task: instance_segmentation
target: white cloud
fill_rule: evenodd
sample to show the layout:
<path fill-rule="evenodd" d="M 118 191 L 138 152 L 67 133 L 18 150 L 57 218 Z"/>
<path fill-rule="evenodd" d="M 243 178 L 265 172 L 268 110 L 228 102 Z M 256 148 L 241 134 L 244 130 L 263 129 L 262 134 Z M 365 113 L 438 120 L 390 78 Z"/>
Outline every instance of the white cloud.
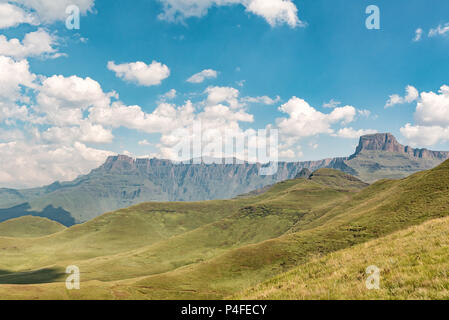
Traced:
<path fill-rule="evenodd" d="M 172 89 L 170 90 L 161 96 L 162 99 L 169 100 L 175 99 L 177 95 L 177 91 L 174 89 Z"/>
<path fill-rule="evenodd" d="M 207 100 L 207 105 L 215 105 L 226 102 L 233 108 L 237 108 L 241 106 L 238 98 L 240 93 L 237 89 L 230 87 L 220 87 L 217 86 L 213 87 L 208 87 L 204 92 L 208 95 Z"/>
<path fill-rule="evenodd" d="M 110 103 L 112 97 L 117 97 L 114 92 L 108 93 L 104 93 L 99 83 L 88 77 L 84 79 L 76 76 L 66 77 L 56 75 L 49 78 L 45 79 L 40 87 L 37 97 L 37 104 L 34 109 L 39 113 L 45 114 L 36 121 L 41 123 L 52 124 L 59 126 L 64 126 L 68 125 L 81 124 L 83 117 L 83 112 L 89 108 L 93 107 L 102 108 L 106 108 Z"/>
<path fill-rule="evenodd" d="M 273 27 L 279 25 L 286 24 L 293 28 L 293 27 L 304 26 L 303 22 L 299 20 L 298 15 L 298 10 L 294 3 L 289 0 L 250 0 L 246 6 L 247 11 L 255 14 L 265 18 L 268 23 Z"/>
<path fill-rule="evenodd" d="M 160 103 L 156 109 L 151 113 L 145 113 L 139 105 L 127 106 L 120 102 L 113 102 L 111 106 L 91 108 L 89 118 L 93 123 L 97 123 L 115 128 L 124 127 L 137 130 L 148 133 L 160 133 L 169 132 L 179 127 L 183 126 L 184 122 L 187 122 L 192 119 L 194 110 L 192 105 L 189 101 L 183 106 L 179 107 L 166 103 Z"/>
<path fill-rule="evenodd" d="M 210 69 L 206 69 L 190 77 L 187 81 L 188 82 L 192 83 L 196 83 L 196 84 L 204 82 L 207 79 L 212 79 L 217 78 L 217 71 Z"/>
<path fill-rule="evenodd" d="M 15 27 L 23 23 L 32 24 L 36 24 L 36 18 L 31 14 L 26 12 L 22 9 L 9 3 L 0 3 L 0 29 Z"/>
<path fill-rule="evenodd" d="M 293 150 L 289 149 L 285 150 L 279 152 L 279 157 L 282 158 L 291 159 L 295 158 L 296 154 Z"/>
<path fill-rule="evenodd" d="M 145 139 L 140 141 L 139 140 L 138 145 L 143 146 L 149 146 L 152 144 Z"/>
<path fill-rule="evenodd" d="M 94 5 L 95 0 L 28 0 L 0 0 L 0 2 L 10 2 L 24 7 L 37 16 L 40 21 L 44 23 L 51 23 L 67 19 L 66 8 L 71 5 L 76 5 L 80 10 L 80 14 L 87 14 L 88 12 L 92 12 Z"/>
<path fill-rule="evenodd" d="M 337 101 L 333 99 L 332 99 L 328 102 L 323 104 L 324 109 L 325 108 L 329 108 L 333 109 L 339 106 L 340 104 L 341 106 L 341 102 Z"/>
<path fill-rule="evenodd" d="M 7 142 L 12 142 L 18 140 L 22 140 L 24 139 L 24 135 L 22 131 L 15 129 L 6 130 L 1 128 L 0 129 L 0 142 L 4 143 Z M 0 120 L 1 122 L 1 118 Z"/>
<path fill-rule="evenodd" d="M 0 122 L 7 121 L 5 122 L 12 123 L 18 120 L 24 121 L 28 120 L 28 116 L 29 116 L 27 107 L 25 106 L 21 106 L 11 103 L 5 103 L 0 101 Z"/>
<path fill-rule="evenodd" d="M 403 136 L 407 138 L 409 142 L 412 146 L 431 146 L 439 142 L 449 140 L 449 86 L 443 84 L 438 93 L 432 92 L 422 92 L 416 107 L 415 118 L 415 125 L 408 123 L 402 128 L 400 130 Z"/>
<path fill-rule="evenodd" d="M 443 141 L 449 141 L 449 127 L 433 126 L 427 126 L 413 125 L 409 123 L 400 129 L 401 134 L 406 138 L 412 146 L 431 146 Z"/>
<path fill-rule="evenodd" d="M 449 34 L 449 23 L 445 23 L 444 25 L 441 24 L 436 27 L 437 28 L 430 29 L 429 33 L 428 34 L 429 37 L 443 36 Z"/>
<path fill-rule="evenodd" d="M 0 35 L 0 55 L 8 56 L 20 59 L 33 56 L 41 56 L 55 58 L 61 56 L 54 47 L 57 43 L 55 36 L 51 35 L 43 29 L 39 29 L 38 31 L 32 32 L 26 34 L 22 42 L 16 38 L 8 40 L 4 35 Z"/>
<path fill-rule="evenodd" d="M 243 102 L 248 103 L 258 103 L 268 105 L 272 105 L 279 102 L 282 99 L 278 96 L 275 98 L 274 99 L 267 96 L 261 96 L 259 97 L 246 97 L 242 99 Z"/>
<path fill-rule="evenodd" d="M 425 92 L 421 93 L 421 98 L 417 105 L 416 109 L 415 118 L 416 122 L 421 125 L 430 125 L 449 126 L 449 86 L 443 85 L 440 89 L 438 93 L 430 92 Z"/>
<path fill-rule="evenodd" d="M 31 187 L 50 184 L 58 180 L 72 180 L 82 174 L 86 174 L 93 168 L 97 167 L 104 162 L 108 155 L 113 155 L 112 152 L 90 148 L 81 143 L 77 142 L 72 145 L 66 146 L 47 144 L 39 144 L 22 140 L 5 143 L 0 143 L 0 172 L 0 182 L 2 186 L 9 187 Z"/>
<path fill-rule="evenodd" d="M 404 97 L 399 96 L 401 95 L 395 94 L 391 95 L 384 108 L 388 108 L 394 106 L 398 104 L 411 103 L 415 101 L 419 98 L 419 94 L 418 90 L 414 87 L 410 85 L 406 87 L 406 96 Z"/>
<path fill-rule="evenodd" d="M 13 103 L 17 101 L 22 99 L 21 91 L 25 87 L 33 88 L 35 85 L 36 76 L 29 71 L 29 65 L 27 61 L 23 60 L 17 61 L 9 57 L 1 56 L 0 54 L 0 102 L 2 101 L 6 103 Z"/>
<path fill-rule="evenodd" d="M 348 128 L 343 128 L 339 130 L 338 131 L 338 132 L 334 134 L 334 136 L 343 138 L 352 139 L 360 138 L 362 136 L 370 134 L 374 134 L 378 132 L 377 130 L 366 129 L 354 130 L 354 129 L 350 127 Z"/>
<path fill-rule="evenodd" d="M 79 127 L 52 127 L 48 129 L 42 133 L 42 138 L 46 141 L 53 143 L 62 143 L 69 144 L 74 142 L 79 141 L 87 143 L 96 143 L 100 144 L 111 143 L 114 137 L 111 131 L 104 128 L 100 125 L 93 125 L 87 121 L 83 121 Z"/>
<path fill-rule="evenodd" d="M 280 111 L 289 115 L 289 118 L 282 118 L 277 120 L 277 125 L 282 135 L 293 137 L 297 139 L 304 137 L 313 136 L 319 134 L 331 134 L 335 131 L 330 127 L 334 124 L 347 124 L 353 121 L 357 112 L 355 108 L 351 106 L 347 106 L 336 108 L 329 114 L 325 114 L 318 111 L 312 107 L 304 100 L 296 97 L 293 97 L 285 104 L 279 108 Z"/>
<path fill-rule="evenodd" d="M 418 42 L 422 39 L 423 33 L 424 32 L 422 28 L 417 28 L 415 32 L 415 36 L 413 40 L 414 42 Z"/>
<path fill-rule="evenodd" d="M 158 16 L 161 19 L 171 21 L 181 21 L 187 18 L 194 17 L 201 17 L 207 14 L 208 10 L 213 6 L 217 6 L 234 5 L 238 4 L 243 5 L 246 9 L 246 11 L 262 17 L 272 26 L 274 26 L 286 24 L 293 28 L 306 25 L 298 18 L 298 10 L 295 4 L 290 0 L 158 0 L 164 5 L 164 12 Z"/>
<path fill-rule="evenodd" d="M 152 86 L 161 84 L 161 82 L 170 76 L 170 70 L 167 66 L 155 61 L 148 65 L 143 62 L 137 61 L 139 62 L 121 64 L 117 65 L 112 61 L 110 61 L 107 66 L 109 70 L 116 72 L 116 76 L 126 81 L 132 82 L 142 86 Z"/>
<path fill-rule="evenodd" d="M 371 111 L 369 110 L 364 109 L 362 110 L 357 110 L 357 113 L 362 117 L 369 118 L 371 114 Z"/>

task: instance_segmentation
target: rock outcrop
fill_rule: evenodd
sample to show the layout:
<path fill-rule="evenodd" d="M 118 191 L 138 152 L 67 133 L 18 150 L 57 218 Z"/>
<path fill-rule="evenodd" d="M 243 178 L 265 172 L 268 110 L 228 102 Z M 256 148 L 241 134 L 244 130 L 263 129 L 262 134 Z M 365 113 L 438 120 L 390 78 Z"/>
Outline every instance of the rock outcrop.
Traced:
<path fill-rule="evenodd" d="M 449 159 L 449 152 L 441 151 L 433 151 L 426 149 L 415 149 L 411 147 L 400 144 L 392 134 L 388 133 L 382 133 L 380 134 L 374 134 L 362 136 L 360 139 L 360 141 L 355 153 L 350 157 L 351 159 L 355 157 L 361 153 L 365 151 L 375 151 L 384 152 L 399 153 L 407 155 L 415 158 L 426 159 L 437 159 L 443 161 Z"/>

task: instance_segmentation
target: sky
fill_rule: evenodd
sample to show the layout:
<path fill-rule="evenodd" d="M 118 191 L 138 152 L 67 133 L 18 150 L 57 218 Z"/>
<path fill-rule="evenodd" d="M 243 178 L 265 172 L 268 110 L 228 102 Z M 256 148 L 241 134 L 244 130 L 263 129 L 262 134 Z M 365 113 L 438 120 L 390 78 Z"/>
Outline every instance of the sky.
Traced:
<path fill-rule="evenodd" d="M 0 0 L 0 187 L 33 187 L 72 179 L 101 165 L 109 155 L 124 154 L 135 157 L 177 158 L 174 148 L 185 135 L 195 138 L 195 125 L 201 122 L 200 134 L 207 151 L 214 151 L 215 137 L 229 134 L 254 136 L 259 130 L 276 130 L 278 134 L 278 155 L 280 160 L 291 161 L 315 160 L 352 154 L 361 135 L 379 132 L 391 132 L 404 144 L 436 150 L 449 150 L 449 1 L 433 0 L 431 6 L 424 0 L 359 0 L 348 5 L 348 0 L 63 0 Z"/>

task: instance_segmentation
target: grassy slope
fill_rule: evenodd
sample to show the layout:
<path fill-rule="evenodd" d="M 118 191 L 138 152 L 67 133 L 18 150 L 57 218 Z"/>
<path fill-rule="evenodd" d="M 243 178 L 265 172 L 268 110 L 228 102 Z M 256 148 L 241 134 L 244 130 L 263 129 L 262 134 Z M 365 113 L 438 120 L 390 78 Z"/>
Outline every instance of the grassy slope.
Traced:
<path fill-rule="evenodd" d="M 296 300 L 303 299 L 448 299 L 449 292 L 449 218 L 442 218 L 425 223 L 364 244 L 333 253 L 319 259 L 314 259 L 310 262 L 264 283 L 256 287 L 245 291 L 235 296 L 236 299 L 292 299 Z M 380 270 L 380 290 L 367 290 L 365 282 L 367 278 L 366 268 L 372 265 L 377 266 Z"/>
<path fill-rule="evenodd" d="M 184 233 L 204 225 L 221 219 L 233 213 L 237 207 L 237 203 L 229 201 L 225 207 L 222 201 L 212 201 L 200 203 L 147 203 L 106 214 L 86 223 L 69 228 L 62 232 L 33 240 L 25 239 L 0 238 L 0 247 L 2 251 L 0 258 L 0 270 L 7 270 L 12 272 L 42 268 L 59 263 L 63 265 L 76 261 L 121 253 L 132 250 L 164 240 L 176 235 Z"/>
<path fill-rule="evenodd" d="M 383 181 L 370 186 L 354 196 L 352 200 L 336 206 L 321 217 L 315 216 L 305 227 L 304 222 L 297 225 L 298 232 L 287 234 L 275 239 L 229 251 L 218 257 L 201 263 L 176 270 L 172 272 L 140 279 L 135 285 L 139 287 L 139 292 L 149 298 L 221 298 L 237 291 L 306 262 L 314 257 L 326 254 L 374 239 L 434 218 L 443 217 L 449 215 L 449 204 L 447 200 L 449 196 L 449 161 L 435 169 L 417 174 L 399 181 Z"/>
<path fill-rule="evenodd" d="M 54 221 L 45 218 L 29 216 L 26 216 L 15 219 L 9 220 L 0 224 L 0 237 L 30 238 L 36 237 L 40 237 L 56 233 L 67 229 L 62 225 Z"/>
<path fill-rule="evenodd" d="M 230 297 L 231 299 L 256 300 L 270 300 L 283 299 L 301 300 L 314 299 L 447 299 L 449 295 L 449 228 L 449 218 L 441 218 L 394 233 L 388 236 L 333 253 L 321 258 L 316 258 L 303 265 L 252 288 Z M 69 291 L 61 290 L 62 284 L 47 284 L 39 286 L 25 286 L 9 285 L 4 288 L 10 292 L 9 298 L 22 298 L 26 291 L 28 297 L 41 299 L 58 297 L 62 299 L 96 299 L 145 298 L 145 288 L 136 285 L 136 280 L 109 282 L 90 281 L 82 283 L 82 291 Z M 367 276 L 365 270 L 370 264 L 380 268 L 380 290 L 367 290 L 365 284 Z M 191 294 L 188 283 L 183 287 L 177 286 L 178 294 Z"/>
<path fill-rule="evenodd" d="M 0 246 L 5 254 L 0 257 L 0 269 L 20 271 L 48 267 L 45 274 L 49 277 L 63 266 L 73 262 L 81 265 L 83 283 L 80 291 L 68 293 L 60 283 L 25 286 L 0 285 L 0 296 L 10 298 L 30 297 L 42 293 L 41 298 L 67 298 L 69 293 L 74 298 L 145 298 L 149 299 L 186 298 L 222 298 L 236 293 L 320 256 L 383 236 L 428 220 L 448 215 L 449 180 L 449 161 L 434 170 L 420 173 L 399 181 L 381 181 L 357 193 L 353 192 L 361 187 L 360 183 L 334 170 L 320 170 L 309 180 L 288 181 L 274 186 L 269 192 L 254 198 L 215 203 L 217 208 L 210 207 L 210 203 L 202 203 L 205 214 L 221 210 L 226 211 L 221 217 L 215 216 L 215 220 L 152 242 L 134 241 L 134 237 L 139 234 L 140 222 L 125 229 L 131 232 L 118 234 L 105 232 L 113 230 L 119 232 L 122 224 L 132 217 L 138 220 L 150 215 L 143 215 L 139 207 L 106 215 L 89 223 L 68 230 L 58 234 L 59 250 L 66 249 L 66 253 L 54 249 L 46 236 L 37 244 L 32 245 L 26 240 L 9 244 L 7 239 L 0 239 Z M 0 277 L 0 283 L 22 283 L 39 276 L 34 272 L 20 275 L 8 273 Z M 115 219 L 107 220 L 110 215 L 124 217 L 115 229 L 108 229 Z M 155 228 L 155 222 L 151 220 L 141 228 Z M 180 204 L 179 210 L 185 210 L 187 204 Z M 146 204 L 149 210 L 156 204 Z M 70 237 L 72 232 L 78 232 L 76 237 Z M 106 239 L 115 241 L 112 247 Z M 54 275 L 53 281 L 62 280 Z M 99 223 L 105 218 L 109 223 Z M 49 250 L 58 254 L 48 255 Z M 171 204 L 159 204 L 163 208 Z M 235 210 L 228 209 L 235 204 Z M 83 238 L 90 241 L 79 242 Z"/>
<path fill-rule="evenodd" d="M 247 199 L 198 203 L 169 203 L 165 204 L 149 203 L 105 215 L 85 224 L 71 228 L 55 236 L 46 237 L 32 243 L 22 239 L 19 243 L 0 239 L 0 245 L 4 253 L 0 258 L 0 269 L 9 270 L 8 274 L 3 277 L 3 283 L 22 281 L 28 277 L 34 277 L 36 273 L 22 274 L 11 274 L 11 271 L 28 271 L 43 268 L 48 268 L 49 273 L 59 270 L 54 280 L 61 280 L 64 267 L 74 263 L 82 268 L 84 280 L 116 280 L 170 271 L 186 265 L 192 265 L 219 255 L 227 250 L 277 237 L 283 234 L 311 212 L 315 213 L 327 211 L 338 202 L 348 200 L 353 192 L 367 186 L 361 182 L 336 171 L 323 169 L 311 180 L 300 179 L 283 182 L 262 195 Z M 166 228 L 174 228 L 173 232 L 165 232 Z M 185 223 L 190 223 L 189 228 L 185 227 Z M 159 236 L 162 231 L 167 234 Z M 189 215 L 184 213 L 191 211 Z"/>
<path fill-rule="evenodd" d="M 421 159 L 412 157 L 405 154 L 389 152 L 381 152 L 364 150 L 354 158 L 345 162 L 346 164 L 357 172 L 357 177 L 367 182 L 372 183 L 381 179 L 400 179 L 417 172 L 433 168 L 441 164 L 441 160 L 435 159 Z"/>

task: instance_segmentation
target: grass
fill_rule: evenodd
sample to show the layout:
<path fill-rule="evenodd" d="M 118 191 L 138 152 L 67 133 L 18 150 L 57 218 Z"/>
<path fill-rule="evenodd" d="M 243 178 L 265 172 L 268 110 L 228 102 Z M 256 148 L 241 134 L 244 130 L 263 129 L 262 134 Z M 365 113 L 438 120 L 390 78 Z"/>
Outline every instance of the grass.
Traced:
<path fill-rule="evenodd" d="M 25 216 L 19 218 L 13 219 L 0 223 L 0 237 L 28 238 L 40 237 L 56 233 L 67 229 L 62 225 L 54 221 L 45 218 L 29 216 Z"/>
<path fill-rule="evenodd" d="M 318 258 L 262 284 L 234 296 L 235 299 L 301 300 L 308 299 L 449 299 L 449 218 L 442 218 L 413 227 L 376 240 Z M 365 269 L 369 266 L 377 266 L 380 270 L 380 290 L 368 290 L 365 283 L 368 276 Z"/>
<path fill-rule="evenodd" d="M 381 238 L 430 220 L 449 216 L 449 184 L 449 161 L 434 169 L 419 173 L 402 180 L 384 180 L 369 186 L 353 177 L 331 169 L 320 169 L 308 179 L 289 180 L 275 185 L 266 192 L 255 196 L 231 200 L 191 203 L 148 203 L 106 214 L 94 220 L 51 235 L 33 239 L 19 238 L 0 238 L 0 270 L 4 270 L 3 283 L 0 279 L 0 297 L 7 299 L 42 298 L 79 299 L 219 299 L 232 296 L 274 277 L 333 253 Z M 63 284 L 65 267 L 74 264 L 81 268 L 82 290 L 68 293 Z M 40 272 L 52 280 L 44 284 L 36 282 L 36 275 Z"/>

